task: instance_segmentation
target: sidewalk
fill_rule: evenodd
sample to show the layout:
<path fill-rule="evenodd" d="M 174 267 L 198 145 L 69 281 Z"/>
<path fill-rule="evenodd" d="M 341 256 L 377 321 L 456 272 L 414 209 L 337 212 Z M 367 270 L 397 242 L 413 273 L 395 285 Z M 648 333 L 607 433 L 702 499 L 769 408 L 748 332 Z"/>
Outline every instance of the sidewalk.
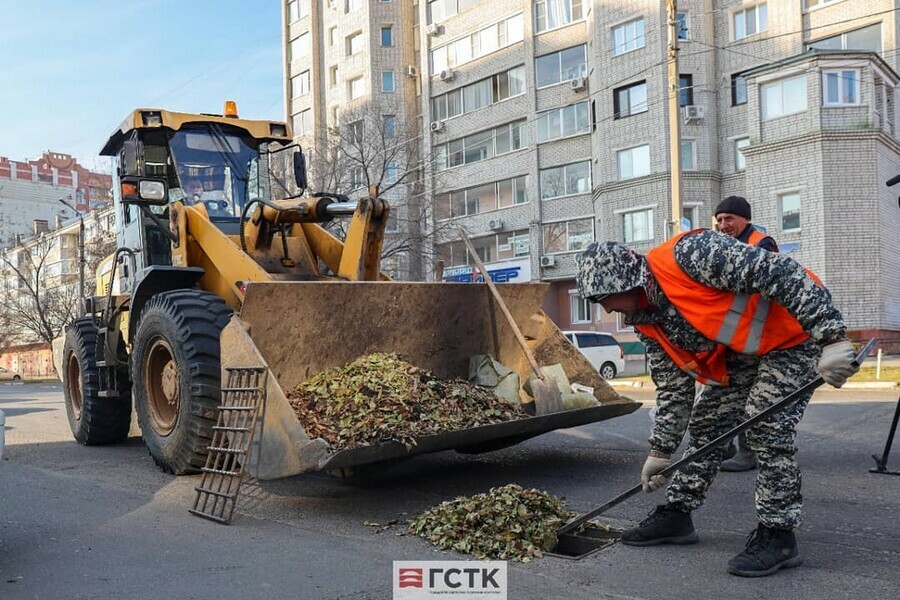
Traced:
<path fill-rule="evenodd" d="M 652 381 L 635 378 L 619 378 L 607 381 L 612 388 L 639 388 L 646 391 L 653 391 L 657 388 Z M 840 389 L 871 390 L 887 390 L 900 388 L 900 382 L 894 381 L 879 381 L 875 382 L 848 382 Z M 831 389 L 826 386 L 822 389 Z"/>

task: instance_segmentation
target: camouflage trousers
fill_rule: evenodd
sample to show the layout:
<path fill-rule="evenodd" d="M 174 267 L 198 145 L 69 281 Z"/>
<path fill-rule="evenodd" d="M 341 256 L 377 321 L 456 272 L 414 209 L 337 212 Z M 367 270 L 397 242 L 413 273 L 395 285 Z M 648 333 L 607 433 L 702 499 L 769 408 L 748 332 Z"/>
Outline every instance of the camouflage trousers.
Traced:
<path fill-rule="evenodd" d="M 775 351 L 760 357 L 729 353 L 727 365 L 732 384 L 727 387 L 706 387 L 699 395 L 692 411 L 689 424 L 690 441 L 686 452 L 691 452 L 719 436 L 742 421 L 757 414 L 777 402 L 815 376 L 815 369 L 821 350 L 816 343 L 808 342 L 786 350 Z M 794 529 L 801 524 L 801 474 L 795 459 L 796 428 L 813 393 L 805 395 L 789 408 L 773 415 L 747 430 L 747 443 L 757 453 L 758 467 L 756 486 L 756 511 L 760 523 L 772 528 Z M 717 473 L 725 451 L 724 446 L 696 462 L 691 463 L 675 474 L 667 490 L 668 503 L 686 510 L 692 510 L 701 506 Z"/>

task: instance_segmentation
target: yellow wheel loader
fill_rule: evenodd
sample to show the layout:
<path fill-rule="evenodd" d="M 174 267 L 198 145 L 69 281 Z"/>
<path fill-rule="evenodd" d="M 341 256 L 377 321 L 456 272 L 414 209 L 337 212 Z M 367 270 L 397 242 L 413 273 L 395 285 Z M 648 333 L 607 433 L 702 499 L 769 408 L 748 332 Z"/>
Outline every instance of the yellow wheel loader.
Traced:
<path fill-rule="evenodd" d="M 392 281 L 380 271 L 380 256 L 389 207 L 374 191 L 354 203 L 337 194 L 306 192 L 306 161 L 284 122 L 239 119 L 227 104 L 225 116 L 186 114 L 157 109 L 136 109 L 112 134 L 101 153 L 112 158 L 118 250 L 98 268 L 96 296 L 84 299 L 86 316 L 77 320 L 54 346 L 71 430 L 81 445 L 121 442 L 129 433 L 132 398 L 142 436 L 156 464 L 175 475 L 202 469 L 217 420 L 223 374 L 230 368 L 263 368 L 267 374 L 265 396 L 247 469 L 262 480 L 321 470 L 353 469 L 445 449 L 480 452 L 514 444 L 550 430 L 598 421 L 632 412 L 639 405 L 616 394 L 540 310 L 548 286 L 538 283 L 500 285 L 502 296 L 540 362 L 561 364 L 572 381 L 592 388 L 599 405 L 422 438 L 412 447 L 394 443 L 337 451 L 321 438 L 309 438 L 284 395 L 308 377 L 372 352 L 396 352 L 410 362 L 446 378 L 466 377 L 471 356 L 487 353 L 528 379 L 529 365 L 485 285 L 461 283 L 405 283 Z M 349 219 L 343 240 L 331 234 L 324 224 L 334 219 Z"/>

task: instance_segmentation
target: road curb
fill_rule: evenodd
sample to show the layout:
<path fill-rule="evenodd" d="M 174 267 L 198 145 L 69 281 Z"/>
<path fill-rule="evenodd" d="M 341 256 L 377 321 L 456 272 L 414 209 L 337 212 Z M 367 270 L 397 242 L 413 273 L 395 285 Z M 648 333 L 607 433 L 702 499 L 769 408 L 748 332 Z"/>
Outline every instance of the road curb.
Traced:
<path fill-rule="evenodd" d="M 849 389 L 866 390 L 888 390 L 900 388 L 900 382 L 849 382 L 839 389 L 847 390 Z M 633 389 L 643 389 L 649 391 L 655 390 L 656 386 L 652 382 L 620 380 L 618 381 L 606 381 L 612 388 Z"/>

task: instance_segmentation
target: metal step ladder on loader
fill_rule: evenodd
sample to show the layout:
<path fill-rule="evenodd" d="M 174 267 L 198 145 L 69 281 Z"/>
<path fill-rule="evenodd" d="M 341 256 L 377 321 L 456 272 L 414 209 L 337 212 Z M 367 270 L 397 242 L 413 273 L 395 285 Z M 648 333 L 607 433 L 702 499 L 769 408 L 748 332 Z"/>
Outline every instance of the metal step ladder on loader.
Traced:
<path fill-rule="evenodd" d="M 224 524 L 230 524 L 245 473 L 247 461 L 261 407 L 264 403 L 267 375 L 266 369 L 259 367 L 227 367 L 227 386 L 222 388 L 222 400 L 206 464 L 202 469 L 201 483 L 195 488 L 196 494 L 193 506 L 188 512 Z"/>

